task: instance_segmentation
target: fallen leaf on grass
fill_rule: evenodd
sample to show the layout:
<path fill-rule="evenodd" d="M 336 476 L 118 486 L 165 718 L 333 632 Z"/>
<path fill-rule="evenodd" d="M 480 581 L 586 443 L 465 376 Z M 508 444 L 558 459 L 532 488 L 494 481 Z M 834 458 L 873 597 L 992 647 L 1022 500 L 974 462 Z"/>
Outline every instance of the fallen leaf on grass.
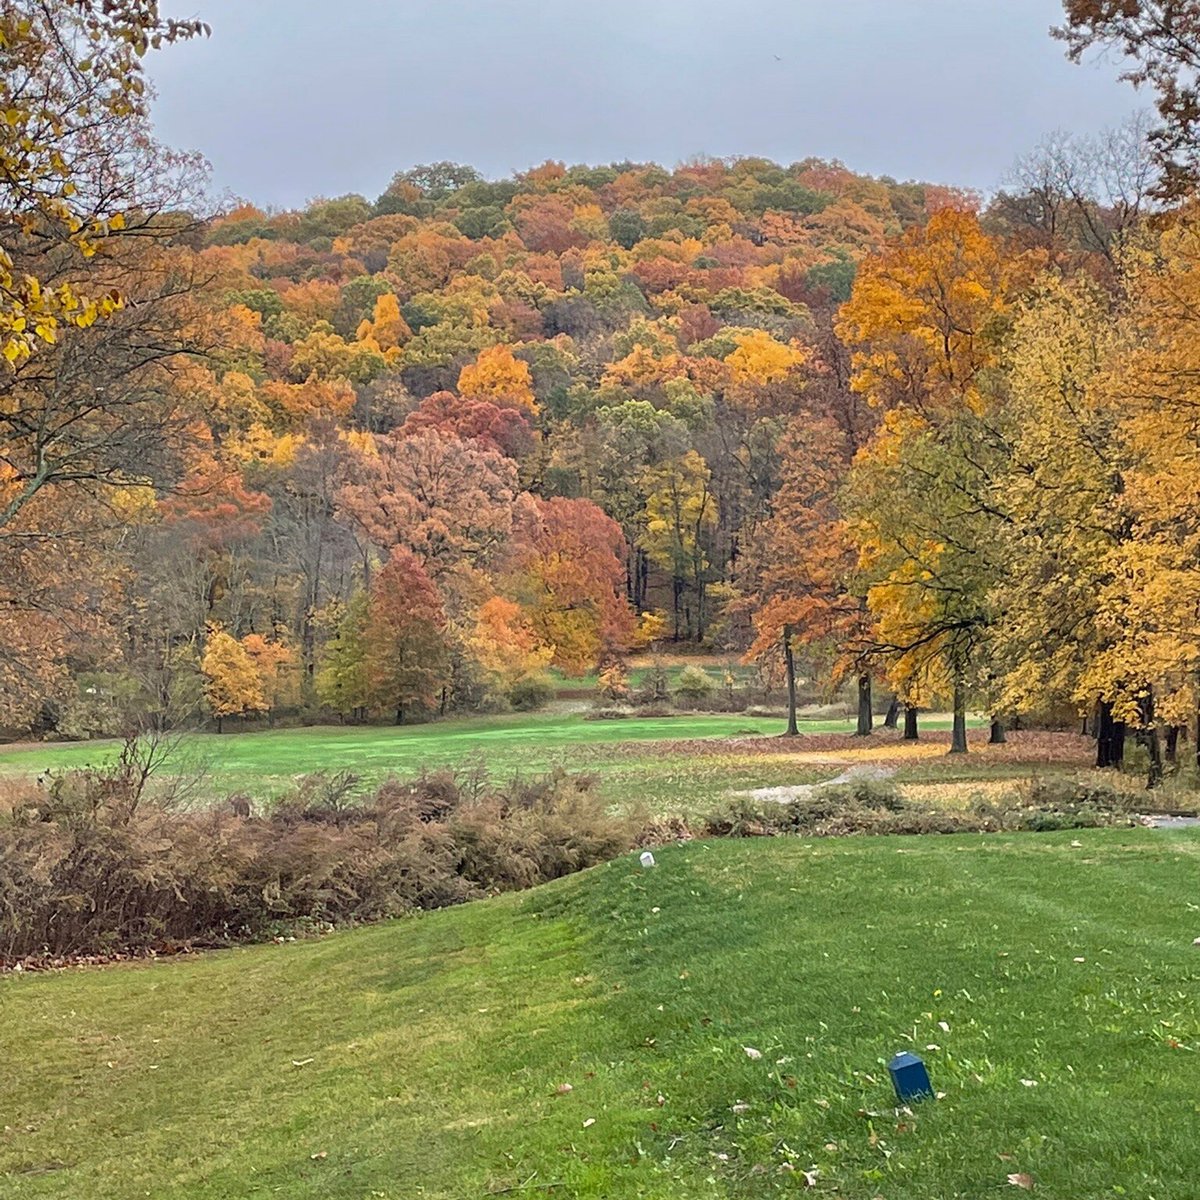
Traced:
<path fill-rule="evenodd" d="M 314 1161 L 321 1161 L 327 1158 L 327 1151 L 322 1151 L 313 1154 L 309 1157 Z"/>
<path fill-rule="evenodd" d="M 1006 1180 L 1009 1184 L 1022 1189 L 1032 1191 L 1035 1185 L 1032 1176 L 1026 1173 L 1009 1173 Z"/>
<path fill-rule="evenodd" d="M 315 1060 L 311 1057 L 298 1060 L 292 1060 L 292 1065 L 295 1067 L 302 1067 L 310 1064 Z"/>
<path fill-rule="evenodd" d="M 564 1095 L 573 1091 L 572 1084 L 564 1082 L 558 1085 L 555 1090 L 558 1095 Z"/>
<path fill-rule="evenodd" d="M 583 1122 L 582 1126 L 585 1130 L 595 1124 L 595 1118 L 588 1118 Z"/>
<path fill-rule="evenodd" d="M 762 1058 L 762 1052 L 754 1047 L 743 1046 L 743 1049 L 747 1057 L 753 1060 L 758 1060 Z"/>

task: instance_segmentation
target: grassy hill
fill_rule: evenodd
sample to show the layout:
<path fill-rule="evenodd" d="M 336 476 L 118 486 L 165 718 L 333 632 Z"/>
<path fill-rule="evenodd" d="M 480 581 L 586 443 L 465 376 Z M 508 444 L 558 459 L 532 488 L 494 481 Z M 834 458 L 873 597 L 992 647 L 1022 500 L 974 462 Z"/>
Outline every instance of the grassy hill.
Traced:
<path fill-rule="evenodd" d="M 1200 836 L 1137 830 L 1014 836 L 696 843 L 663 851 L 651 872 L 627 858 L 535 891 L 308 942 L 271 945 L 143 965 L 0 980 L 0 1195 L 13 1200 L 75 1196 L 100 1200 L 269 1198 L 653 1197 L 657 1200 L 811 1194 L 854 1200 L 942 1200 L 1019 1194 L 1006 1177 L 1029 1175 L 1041 1197 L 1193 1197 L 1200 1172 L 1200 1107 L 1195 1088 L 1200 1030 L 1200 920 L 1193 902 Z M 896 1115 L 883 1060 L 907 1046 L 924 1054 L 942 1099 Z"/>

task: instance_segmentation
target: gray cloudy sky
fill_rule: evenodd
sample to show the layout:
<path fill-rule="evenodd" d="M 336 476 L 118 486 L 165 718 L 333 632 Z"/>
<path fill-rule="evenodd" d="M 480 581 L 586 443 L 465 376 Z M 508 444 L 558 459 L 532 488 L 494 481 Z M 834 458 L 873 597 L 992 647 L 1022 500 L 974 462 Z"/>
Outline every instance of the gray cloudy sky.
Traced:
<path fill-rule="evenodd" d="M 1141 102 L 1109 62 L 1073 67 L 1047 33 L 1062 11 L 1057 0 L 177 0 L 163 6 L 176 15 L 198 15 L 213 26 L 211 40 L 166 49 L 152 58 L 158 132 L 167 143 L 203 152 L 214 165 L 214 185 L 264 205 L 294 206 L 311 197 L 357 191 L 374 199 L 397 169 L 441 158 L 471 163 L 489 175 L 503 175 L 554 157 L 572 163 L 654 159 L 669 166 L 695 153 L 764 155 L 786 163 L 812 155 L 840 159 L 855 170 L 991 189 L 1015 159 L 1051 130 L 1094 131 L 1122 122 Z"/>

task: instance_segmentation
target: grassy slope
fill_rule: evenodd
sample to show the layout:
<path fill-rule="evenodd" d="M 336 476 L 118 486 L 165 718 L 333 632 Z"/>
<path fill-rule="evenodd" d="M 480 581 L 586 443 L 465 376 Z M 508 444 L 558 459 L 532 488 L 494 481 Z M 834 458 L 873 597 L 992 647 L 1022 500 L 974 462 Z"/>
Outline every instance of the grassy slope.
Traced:
<path fill-rule="evenodd" d="M 549 1196 L 632 1198 L 753 1197 L 804 1192 L 803 1178 L 780 1167 L 819 1168 L 816 1193 L 845 1199 L 940 1200 L 1021 1194 L 1004 1182 L 1008 1172 L 1031 1172 L 1042 1197 L 1195 1197 L 1200 1168 L 1200 1110 L 1195 1089 L 1200 1028 L 1200 925 L 1193 900 L 1200 837 L 1139 830 L 1046 836 L 700 843 L 662 851 L 657 869 L 642 873 L 630 857 L 537 891 L 307 943 L 267 946 L 145 966 L 0 981 L 0 1195 L 13 1200 L 70 1196 L 204 1200 L 229 1197 L 350 1198 Z M 881 1059 L 908 1044 L 920 1048 L 945 1099 L 896 1120 Z"/>

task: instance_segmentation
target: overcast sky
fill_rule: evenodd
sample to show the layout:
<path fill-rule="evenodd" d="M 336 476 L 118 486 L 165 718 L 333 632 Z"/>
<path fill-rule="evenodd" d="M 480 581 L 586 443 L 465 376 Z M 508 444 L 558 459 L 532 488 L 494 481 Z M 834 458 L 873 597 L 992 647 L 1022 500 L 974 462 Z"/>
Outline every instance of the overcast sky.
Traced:
<path fill-rule="evenodd" d="M 443 158 L 472 164 L 491 177 L 556 158 L 569 163 L 654 160 L 670 166 L 692 155 L 763 155 L 785 163 L 813 155 L 841 160 L 858 171 L 993 189 L 1016 158 L 1053 130 L 1095 131 L 1123 122 L 1142 102 L 1109 61 L 1072 66 L 1047 30 L 1061 15 L 1060 0 L 167 0 L 172 15 L 197 15 L 213 26 L 210 40 L 165 49 L 151 58 L 158 135 L 170 145 L 201 151 L 214 165 L 214 186 L 263 205 L 295 206 L 314 196 L 360 192 L 373 199 L 398 169 Z"/>

